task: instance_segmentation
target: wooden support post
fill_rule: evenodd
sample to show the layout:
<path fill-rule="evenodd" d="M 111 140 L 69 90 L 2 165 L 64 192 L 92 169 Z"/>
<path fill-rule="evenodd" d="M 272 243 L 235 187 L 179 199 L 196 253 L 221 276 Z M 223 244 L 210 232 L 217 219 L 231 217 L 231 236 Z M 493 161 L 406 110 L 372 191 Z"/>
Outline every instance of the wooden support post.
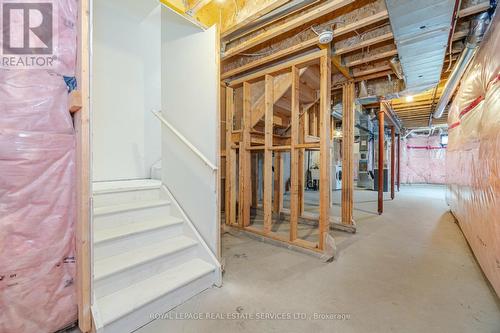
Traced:
<path fill-rule="evenodd" d="M 320 175 L 320 203 L 319 226 L 319 249 L 324 251 L 327 233 L 329 232 L 331 181 L 330 176 L 331 171 L 330 158 L 330 134 L 331 100 L 331 59 L 330 48 L 323 50 L 324 54 L 320 59 L 320 110 L 319 114 L 320 122 Z"/>
<path fill-rule="evenodd" d="M 294 241 L 297 237 L 297 228 L 299 213 L 299 180 L 298 182 L 299 175 L 299 171 L 298 167 L 299 163 L 299 156 L 297 146 L 299 143 L 299 118 L 300 108 L 299 91 L 300 81 L 299 70 L 295 65 L 292 68 L 291 116 L 291 159 L 290 176 L 291 180 L 290 189 L 290 241 Z"/>
<path fill-rule="evenodd" d="M 395 171 L 395 143 L 396 145 L 395 136 L 395 127 L 391 125 L 391 200 L 394 200 L 395 196 L 395 176 L 396 178 Z"/>
<path fill-rule="evenodd" d="M 401 156 L 401 135 L 402 134 L 398 133 L 397 138 L 397 153 L 398 157 L 397 170 L 397 190 L 399 193 L 400 189 L 400 174 Z"/>
<path fill-rule="evenodd" d="M 305 148 L 300 148 L 298 154 L 298 180 L 299 212 L 299 217 L 303 215 L 305 206 L 304 196 L 305 178 L 304 162 Z M 303 108 L 302 115 L 299 119 L 299 137 L 298 139 L 299 145 L 305 143 L 305 120 L 304 113 L 307 113 L 307 109 Z"/>
<path fill-rule="evenodd" d="M 226 183 L 225 194 L 225 210 L 226 224 L 229 225 L 235 224 L 236 214 L 235 215 L 236 205 L 236 150 L 232 148 L 233 142 L 232 137 L 234 109 L 234 92 L 233 88 L 227 87 L 226 90 L 226 178 L 225 185 Z"/>
<path fill-rule="evenodd" d="M 250 222 L 251 191 L 251 182 L 250 167 L 251 159 L 250 152 L 251 136 L 250 132 L 251 118 L 251 84 L 247 82 L 243 82 L 243 122 L 242 141 L 240 144 L 240 171 L 239 178 L 240 182 L 239 191 L 239 223 L 241 227 L 249 226 Z"/>
<path fill-rule="evenodd" d="M 272 76 L 266 74 L 265 79 L 265 139 L 264 162 L 263 175 L 264 173 L 264 189 L 263 198 L 264 220 L 264 233 L 268 233 L 271 231 L 272 223 L 272 189 L 273 175 L 272 170 L 273 158 L 271 149 L 273 145 L 273 90 L 274 84 Z"/>
<path fill-rule="evenodd" d="M 383 192 L 384 184 L 384 143 L 385 139 L 384 122 L 384 107 L 381 103 L 381 108 L 378 114 L 379 129 L 378 162 L 378 213 L 380 216 L 383 212 L 383 206 L 384 190 Z"/>
<path fill-rule="evenodd" d="M 259 162 L 258 155 L 256 154 L 251 154 L 251 196 L 252 198 L 251 207 L 255 209 L 258 207 L 258 168 Z"/>
<path fill-rule="evenodd" d="M 343 85 L 343 107 L 342 122 L 343 132 L 342 149 L 343 153 L 342 160 L 342 197 L 341 210 L 342 224 L 349 225 L 353 225 L 353 206 L 354 184 L 354 137 L 355 101 L 354 82 L 350 82 Z"/>
<path fill-rule="evenodd" d="M 76 193 L 76 203 L 77 207 L 75 233 L 76 231 L 76 292 L 78 307 L 78 323 L 80 330 L 84 333 L 90 332 L 93 326 L 92 321 L 91 306 L 92 302 L 91 291 L 92 268 L 91 257 L 91 237 L 90 212 L 91 208 L 90 201 L 91 196 L 90 183 L 90 158 L 91 154 L 90 147 L 90 74 L 89 70 L 90 62 L 90 16 L 90 7 L 89 0 L 80 0 L 78 11 L 78 34 L 77 77 L 81 98 L 81 106 L 74 116 L 74 121 L 76 141 L 76 168 L 77 172 Z"/>
<path fill-rule="evenodd" d="M 306 111 L 303 116 L 304 128 L 305 137 L 310 135 L 310 113 L 312 108 L 313 110 L 314 106 L 313 106 L 307 110 Z"/>
<path fill-rule="evenodd" d="M 278 214 L 281 212 L 282 204 L 283 182 L 282 178 L 283 172 L 283 160 L 281 156 L 281 152 L 275 150 L 274 155 L 274 205 L 273 209 L 274 213 Z"/>

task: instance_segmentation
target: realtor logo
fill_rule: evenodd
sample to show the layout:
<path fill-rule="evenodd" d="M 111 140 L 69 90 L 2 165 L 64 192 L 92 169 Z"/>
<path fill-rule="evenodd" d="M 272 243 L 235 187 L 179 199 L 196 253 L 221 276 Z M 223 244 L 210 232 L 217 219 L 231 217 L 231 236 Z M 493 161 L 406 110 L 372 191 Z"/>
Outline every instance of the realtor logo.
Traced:
<path fill-rule="evenodd" d="M 50 68 L 56 58 L 53 56 L 54 48 L 54 37 L 56 18 L 53 0 L 41 0 L 37 1 L 29 0 L 0 0 L 1 9 L 1 23 L 2 55 L 0 65 L 3 68 Z"/>

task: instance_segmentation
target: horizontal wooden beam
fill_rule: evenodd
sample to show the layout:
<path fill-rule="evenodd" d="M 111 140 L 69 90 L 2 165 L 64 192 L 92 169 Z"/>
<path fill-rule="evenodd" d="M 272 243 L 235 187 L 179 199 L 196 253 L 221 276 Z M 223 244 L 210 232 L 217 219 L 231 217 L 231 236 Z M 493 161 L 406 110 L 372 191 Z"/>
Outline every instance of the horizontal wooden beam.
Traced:
<path fill-rule="evenodd" d="M 464 9 L 460 10 L 457 17 L 461 18 L 483 12 L 489 9 L 490 7 L 490 1 L 485 1 L 485 2 L 477 4 Z"/>
<path fill-rule="evenodd" d="M 300 15 L 285 23 L 277 26 L 255 36 L 230 49 L 223 54 L 222 60 L 225 60 L 240 53 L 258 45 L 284 33 L 294 29 L 320 17 L 328 14 L 331 12 L 346 6 L 354 2 L 354 0 L 333 0 L 323 4 L 302 15 Z"/>
<path fill-rule="evenodd" d="M 361 71 L 354 72 L 354 77 L 356 78 L 365 76 L 379 72 L 390 70 L 392 68 L 388 65 L 382 65 L 384 66 L 380 66 L 373 68 Z"/>
<path fill-rule="evenodd" d="M 221 33 L 221 38 L 224 38 L 233 33 L 244 26 L 256 20 L 274 10 L 278 8 L 291 1 L 292 0 L 276 0 L 260 9 L 248 16 L 244 18 L 235 24 L 229 27 Z"/>
<path fill-rule="evenodd" d="M 368 75 L 363 76 L 355 77 L 355 82 L 357 82 L 365 80 L 370 80 L 382 77 L 386 77 L 385 76 L 394 74 L 393 70 L 391 69 L 389 70 L 387 70 L 383 71 Z"/>
<path fill-rule="evenodd" d="M 393 49 L 395 50 L 392 50 L 373 55 L 373 56 L 366 57 L 346 63 L 345 67 L 352 67 L 356 66 L 375 61 L 387 58 L 394 56 L 398 54 L 398 49 Z"/>
<path fill-rule="evenodd" d="M 348 79 L 352 79 L 352 75 L 349 69 L 349 68 L 342 64 L 342 61 L 340 56 L 336 55 L 332 55 L 331 57 L 332 61 L 332 65 L 345 77 Z"/>
<path fill-rule="evenodd" d="M 393 40 L 394 37 L 392 32 L 390 32 L 383 35 L 368 39 L 359 43 L 348 46 L 334 50 L 334 54 L 339 55 L 352 52 L 373 45 L 390 40 Z"/>
<path fill-rule="evenodd" d="M 212 0 L 199 0 L 193 6 L 186 11 L 186 14 L 193 16 L 202 8 L 212 2 Z"/>
<path fill-rule="evenodd" d="M 275 65 L 236 79 L 229 82 L 229 86 L 233 87 L 242 84 L 243 82 L 247 82 L 255 80 L 261 78 L 267 74 L 274 74 L 288 70 L 293 66 L 304 66 L 308 64 L 322 56 L 324 52 L 323 50 L 319 50 L 302 56 L 298 58 L 295 58 L 280 64 Z"/>
<path fill-rule="evenodd" d="M 268 56 L 263 57 L 257 60 L 236 68 L 232 70 L 226 72 L 221 75 L 221 79 L 224 80 L 234 76 L 238 74 L 246 72 L 254 68 L 268 64 L 274 61 L 313 47 L 318 43 L 318 38 L 313 38 L 283 50 L 279 51 Z"/>

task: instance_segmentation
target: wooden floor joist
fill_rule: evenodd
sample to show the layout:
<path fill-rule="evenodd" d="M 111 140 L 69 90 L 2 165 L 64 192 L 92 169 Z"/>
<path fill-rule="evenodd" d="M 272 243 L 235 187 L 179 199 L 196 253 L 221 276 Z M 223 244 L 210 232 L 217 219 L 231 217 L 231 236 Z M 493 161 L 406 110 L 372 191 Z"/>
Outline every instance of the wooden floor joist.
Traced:
<path fill-rule="evenodd" d="M 457 17 L 461 18 L 483 12 L 489 9 L 490 7 L 490 1 L 485 1 L 483 2 L 469 7 L 464 9 L 460 10 Z"/>
<path fill-rule="evenodd" d="M 318 38 L 314 37 L 285 49 L 278 51 L 267 56 L 261 57 L 256 60 L 228 71 L 221 74 L 221 78 L 224 80 L 242 73 L 248 72 L 250 70 L 273 62 L 274 61 L 287 57 L 318 45 Z M 387 19 L 388 15 L 387 11 L 382 11 L 382 12 L 375 14 L 340 28 L 334 29 L 333 33 L 336 38 L 347 34 L 370 25 Z M 335 50 L 334 55 L 340 55 L 351 52 L 393 39 L 393 33 L 389 33 L 381 36 L 366 40 L 352 46 L 346 48 Z"/>
<path fill-rule="evenodd" d="M 258 45 L 304 24 L 317 18 L 325 15 L 333 11 L 346 6 L 354 2 L 354 0 L 331 0 L 318 7 L 283 24 L 279 25 L 253 37 L 230 49 L 223 54 L 222 60 L 225 60 L 240 53 Z"/>
<path fill-rule="evenodd" d="M 394 33 L 390 32 L 380 36 L 374 37 L 360 42 L 352 45 L 337 49 L 334 50 L 334 54 L 339 55 L 341 55 L 359 50 L 367 47 L 388 41 L 393 40 L 394 38 L 393 34 Z"/>
<path fill-rule="evenodd" d="M 379 60 L 388 58 L 397 55 L 398 53 L 397 49 L 393 49 L 395 50 L 392 50 L 376 54 L 375 55 L 362 58 L 361 59 L 352 61 L 345 64 L 346 67 L 352 67 L 361 65 L 366 63 L 373 62 Z"/>

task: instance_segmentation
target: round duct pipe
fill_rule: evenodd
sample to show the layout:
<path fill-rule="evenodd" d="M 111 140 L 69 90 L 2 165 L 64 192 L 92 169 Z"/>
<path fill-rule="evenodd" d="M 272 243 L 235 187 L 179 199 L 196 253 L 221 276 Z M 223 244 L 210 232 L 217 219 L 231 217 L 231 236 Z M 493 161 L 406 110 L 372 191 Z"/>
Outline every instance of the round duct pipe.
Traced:
<path fill-rule="evenodd" d="M 488 26 L 489 20 L 489 14 L 485 12 L 476 16 L 471 22 L 470 30 L 467 39 L 466 46 L 455 66 L 449 78 L 444 87 L 443 92 L 437 104 L 436 109 L 433 115 L 433 118 L 441 118 L 454 93 L 457 88 L 464 73 L 478 48 L 480 42 Z"/>

